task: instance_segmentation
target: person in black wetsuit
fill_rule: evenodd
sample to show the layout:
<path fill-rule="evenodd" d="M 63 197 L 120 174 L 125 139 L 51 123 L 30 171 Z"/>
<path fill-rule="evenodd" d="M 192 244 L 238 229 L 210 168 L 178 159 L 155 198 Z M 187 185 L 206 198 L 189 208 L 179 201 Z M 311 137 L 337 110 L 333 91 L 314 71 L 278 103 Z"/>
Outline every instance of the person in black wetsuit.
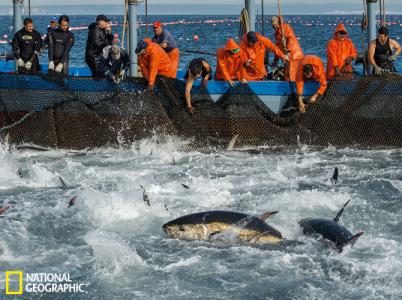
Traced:
<path fill-rule="evenodd" d="M 198 78 L 202 78 L 201 85 L 206 89 L 208 82 L 211 78 L 212 69 L 210 65 L 206 59 L 200 58 L 196 58 L 191 61 L 188 68 L 184 78 L 186 79 L 185 97 L 187 108 L 190 114 L 194 113 L 195 109 L 192 105 L 191 98 L 191 90 L 194 83 Z"/>
<path fill-rule="evenodd" d="M 51 30 L 57 29 L 58 25 L 58 21 L 56 17 L 51 17 L 49 25 L 47 29 L 47 32 L 46 37 L 43 44 L 43 48 L 46 49 L 48 48 L 49 42 L 49 35 Z"/>
<path fill-rule="evenodd" d="M 91 71 L 93 76 L 97 76 L 97 64 L 102 54 L 103 49 L 108 46 L 112 45 L 113 41 L 113 37 L 110 23 L 109 19 L 104 15 L 98 15 L 96 19 L 96 23 L 92 23 L 88 28 L 89 29 L 87 41 L 86 46 L 85 61 L 88 65 Z"/>
<path fill-rule="evenodd" d="M 394 62 L 399 54 L 401 53 L 401 46 L 393 39 L 389 38 L 389 30 L 385 27 L 381 27 L 378 31 L 377 39 L 371 41 L 369 48 L 369 60 L 373 67 L 373 73 L 377 75 L 382 74 L 386 70 L 392 72 L 397 72 L 394 65 Z"/>
<path fill-rule="evenodd" d="M 18 31 L 15 35 L 12 41 L 12 51 L 18 66 L 18 73 L 34 73 L 40 71 L 39 60 L 39 55 L 42 45 L 42 40 L 41 35 L 38 31 L 34 30 L 33 20 L 27 17 L 24 21 L 24 28 Z"/>
<path fill-rule="evenodd" d="M 104 48 L 98 64 L 97 69 L 98 74 L 105 78 L 118 84 L 125 78 L 127 73 L 130 66 L 130 61 L 129 56 L 125 50 L 116 45 L 108 46 Z"/>
<path fill-rule="evenodd" d="M 51 31 L 49 35 L 49 48 L 48 52 L 49 62 L 49 72 L 54 71 L 54 72 L 66 75 L 68 74 L 69 54 L 71 49 L 74 44 L 74 36 L 72 32 L 68 30 L 69 26 L 69 16 L 64 15 L 59 18 L 59 27 Z"/>

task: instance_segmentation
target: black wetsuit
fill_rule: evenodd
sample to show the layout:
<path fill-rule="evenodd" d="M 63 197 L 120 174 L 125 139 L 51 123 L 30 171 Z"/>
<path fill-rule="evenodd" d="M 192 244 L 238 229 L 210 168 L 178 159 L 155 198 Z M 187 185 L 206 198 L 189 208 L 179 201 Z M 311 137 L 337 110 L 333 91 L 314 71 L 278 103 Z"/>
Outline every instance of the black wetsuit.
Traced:
<path fill-rule="evenodd" d="M 43 48 L 46 49 L 48 48 L 49 42 L 49 36 L 51 31 L 57 28 L 52 28 L 50 25 L 47 29 L 47 32 L 46 37 L 43 44 Z"/>
<path fill-rule="evenodd" d="M 378 39 L 376 39 L 376 46 L 374 56 L 374 58 L 376 65 L 383 69 L 388 70 L 392 72 L 396 72 L 395 66 L 394 66 L 393 62 L 388 60 L 392 55 L 392 50 L 390 44 L 390 39 L 388 38 L 386 42 L 383 44 L 379 43 Z"/>
<path fill-rule="evenodd" d="M 195 65 L 197 64 L 201 66 L 202 71 L 201 78 L 203 79 L 208 75 L 210 75 L 208 79 L 209 80 L 213 79 L 212 78 L 211 73 L 212 73 L 212 69 L 211 69 L 208 71 L 204 66 L 203 61 L 208 62 L 206 59 L 200 58 L 195 58 L 197 59 L 193 59 L 190 63 L 186 73 L 184 77 L 184 79 L 188 79 L 189 74 L 191 66 Z"/>
<path fill-rule="evenodd" d="M 58 28 L 49 32 L 49 48 L 48 52 L 49 62 L 53 60 L 55 67 L 60 63 L 64 64 L 62 72 L 63 74 L 67 74 L 68 67 L 69 61 L 69 54 L 71 49 L 74 44 L 74 36 L 72 32 L 68 30 L 63 31 Z"/>
<path fill-rule="evenodd" d="M 21 58 L 25 63 L 29 61 L 32 63 L 31 72 L 37 72 L 40 70 L 39 61 L 38 57 L 42 46 L 42 40 L 41 36 L 39 32 L 35 30 L 32 32 L 28 32 L 24 29 L 20 29 L 15 35 L 12 42 L 12 48 L 13 54 L 16 60 Z M 23 73 L 29 72 L 24 68 L 19 68 L 17 72 L 25 72 Z"/>
<path fill-rule="evenodd" d="M 102 53 L 103 49 L 107 46 L 112 45 L 113 41 L 113 37 L 112 33 L 100 28 L 96 23 L 92 23 L 88 28 L 89 31 L 86 46 L 85 61 L 88 65 L 92 73 L 95 77 L 97 71 L 96 67 Z"/>

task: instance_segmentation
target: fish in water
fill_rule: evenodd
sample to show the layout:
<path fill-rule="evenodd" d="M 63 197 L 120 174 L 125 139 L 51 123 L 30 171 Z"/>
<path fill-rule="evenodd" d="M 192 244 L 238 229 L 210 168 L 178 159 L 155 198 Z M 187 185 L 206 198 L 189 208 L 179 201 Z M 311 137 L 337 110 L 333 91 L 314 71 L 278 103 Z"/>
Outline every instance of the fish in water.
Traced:
<path fill-rule="evenodd" d="M 332 184 L 337 184 L 338 178 L 338 169 L 336 166 L 332 177 L 331 180 L 330 178 Z"/>
<path fill-rule="evenodd" d="M 258 217 L 242 213 L 226 211 L 210 211 L 206 212 L 196 213 L 180 217 L 163 225 L 162 229 L 168 236 L 173 238 L 190 241 L 195 240 L 211 241 L 224 240 L 233 240 L 233 238 L 237 241 L 249 244 L 275 244 L 281 242 L 283 239 L 280 232 L 265 222 L 267 218 L 277 213 L 277 211 L 272 212 L 268 212 Z"/>
<path fill-rule="evenodd" d="M 299 223 L 303 230 L 303 233 L 309 235 L 313 234 L 317 234 L 321 235 L 325 239 L 331 241 L 339 252 L 343 252 L 343 247 L 349 244 L 353 247 L 358 238 L 364 233 L 360 232 L 354 235 L 346 228 L 338 224 L 340 218 L 345 208 L 351 200 L 349 200 L 341 209 L 333 220 L 320 218 L 315 219 L 311 218 L 302 219 Z"/>
<path fill-rule="evenodd" d="M 4 214 L 9 208 L 9 206 L 4 206 L 6 207 L 0 207 L 0 215 Z"/>
<path fill-rule="evenodd" d="M 78 197 L 75 196 L 71 198 L 68 203 L 68 208 L 69 208 L 74 205 L 75 205 L 76 199 Z"/>
<path fill-rule="evenodd" d="M 186 189 L 190 189 L 191 188 L 187 185 L 182 183 L 181 185 Z"/>
<path fill-rule="evenodd" d="M 145 189 L 141 184 L 140 186 L 143 191 L 143 199 L 144 203 L 146 203 L 149 207 L 150 205 L 150 200 Z"/>

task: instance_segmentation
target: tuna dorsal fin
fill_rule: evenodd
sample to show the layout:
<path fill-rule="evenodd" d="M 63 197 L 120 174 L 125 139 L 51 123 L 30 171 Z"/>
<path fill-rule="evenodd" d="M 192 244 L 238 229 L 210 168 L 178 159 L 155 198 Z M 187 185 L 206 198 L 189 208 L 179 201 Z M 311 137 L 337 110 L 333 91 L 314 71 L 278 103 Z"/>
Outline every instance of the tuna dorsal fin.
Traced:
<path fill-rule="evenodd" d="M 273 215 L 278 213 L 278 211 L 273 211 L 271 212 L 267 212 L 259 216 L 258 218 L 264 222 L 270 217 Z"/>
<path fill-rule="evenodd" d="M 338 180 L 338 173 L 339 175 L 338 170 L 338 169 L 339 168 L 335 167 L 333 175 L 331 179 L 330 178 L 331 182 L 331 183 L 336 184 Z"/>
<path fill-rule="evenodd" d="M 230 151 L 232 151 L 239 136 L 237 133 L 230 141 L 227 146 L 227 150 Z"/>
<path fill-rule="evenodd" d="M 356 242 L 360 236 L 361 236 L 365 233 L 364 232 L 360 232 L 356 234 L 349 239 L 348 244 L 352 245 L 350 246 L 353 247 Z"/>
<path fill-rule="evenodd" d="M 339 220 L 343 212 L 345 207 L 348 205 L 351 200 L 352 199 L 349 199 L 338 213 L 334 219 L 334 223 L 335 222 L 337 223 Z"/>

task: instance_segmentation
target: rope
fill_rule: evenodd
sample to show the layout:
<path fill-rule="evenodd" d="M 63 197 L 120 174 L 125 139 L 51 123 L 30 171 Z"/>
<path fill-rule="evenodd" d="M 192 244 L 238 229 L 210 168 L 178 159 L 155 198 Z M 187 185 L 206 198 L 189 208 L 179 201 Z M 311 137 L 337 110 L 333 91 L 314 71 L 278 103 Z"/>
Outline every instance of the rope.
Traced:
<path fill-rule="evenodd" d="M 249 17 L 247 9 L 243 9 L 241 13 L 239 21 L 240 21 L 240 23 L 239 38 L 240 42 L 244 35 L 248 33 L 250 29 L 249 26 Z"/>
<path fill-rule="evenodd" d="M 127 24 L 128 8 L 128 0 L 125 0 L 125 11 L 123 23 L 123 28 L 121 44 L 121 48 L 126 48 L 124 47 L 125 41 L 125 37 L 127 28 Z"/>
<path fill-rule="evenodd" d="M 0 128 L 0 132 L 2 132 L 6 130 L 10 129 L 24 122 L 24 121 L 35 113 L 35 110 L 34 110 L 30 112 L 26 114 L 26 115 L 16 122 L 8 126 L 3 126 L 5 127 Z"/>
<path fill-rule="evenodd" d="M 205 51 L 191 50 L 181 50 L 181 52 L 188 53 L 193 53 L 207 55 L 214 56 L 215 58 L 216 54 L 214 53 L 209 52 Z"/>

